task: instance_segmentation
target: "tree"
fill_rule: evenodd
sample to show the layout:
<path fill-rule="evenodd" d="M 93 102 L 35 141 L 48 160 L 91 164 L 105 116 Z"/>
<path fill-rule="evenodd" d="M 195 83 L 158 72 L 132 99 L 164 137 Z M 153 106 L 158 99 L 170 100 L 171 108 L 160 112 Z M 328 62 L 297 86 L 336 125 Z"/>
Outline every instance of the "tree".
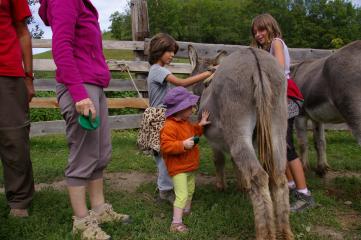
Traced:
<path fill-rule="evenodd" d="M 119 40 L 132 40 L 131 25 L 131 18 L 129 10 L 127 12 L 123 13 L 121 13 L 117 11 L 110 16 L 111 25 L 109 28 L 112 34 L 112 37 Z"/>
<path fill-rule="evenodd" d="M 258 15 L 267 12 L 274 16 L 279 23 L 288 46 L 293 47 L 334 48 L 359 39 L 361 35 L 361 8 L 352 5 L 351 1 L 346 0 L 231 0 L 148 0 L 149 20 L 151 35 L 161 32 L 167 33 L 180 41 L 188 41 L 210 43 L 236 44 L 249 45 L 251 36 L 250 28 L 252 19 Z M 113 16 L 114 26 L 111 33 L 119 39 L 124 39 L 126 31 L 131 31 L 130 15 L 129 11 L 123 14 L 117 14 Z"/>

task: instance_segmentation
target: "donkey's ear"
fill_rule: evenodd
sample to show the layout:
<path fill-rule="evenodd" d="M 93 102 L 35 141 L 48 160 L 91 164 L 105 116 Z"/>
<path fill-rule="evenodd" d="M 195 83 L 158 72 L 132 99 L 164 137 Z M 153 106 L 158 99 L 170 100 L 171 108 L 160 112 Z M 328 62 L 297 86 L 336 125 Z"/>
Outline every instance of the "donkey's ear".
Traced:
<path fill-rule="evenodd" d="M 192 68 L 192 72 L 193 72 L 197 64 L 198 60 L 198 56 L 196 50 L 192 45 L 188 45 L 188 52 L 190 61 Z"/>
<path fill-rule="evenodd" d="M 222 61 L 227 55 L 227 52 L 223 50 L 219 52 L 215 58 L 215 61 L 216 65 L 219 65 Z"/>

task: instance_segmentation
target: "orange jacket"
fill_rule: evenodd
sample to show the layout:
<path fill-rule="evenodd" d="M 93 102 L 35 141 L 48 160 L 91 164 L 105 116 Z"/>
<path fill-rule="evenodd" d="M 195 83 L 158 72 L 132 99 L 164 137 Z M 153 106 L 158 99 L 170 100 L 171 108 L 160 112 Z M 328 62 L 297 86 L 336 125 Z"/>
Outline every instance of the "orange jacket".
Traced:
<path fill-rule="evenodd" d="M 199 152 L 198 145 L 195 145 L 192 149 L 188 150 L 184 149 L 183 142 L 185 140 L 196 135 L 199 136 L 202 134 L 202 127 L 197 124 L 192 124 L 188 121 L 178 120 L 173 117 L 167 118 L 163 127 L 161 130 L 161 151 L 170 176 L 173 176 L 179 173 L 189 172 L 198 169 L 199 165 Z"/>

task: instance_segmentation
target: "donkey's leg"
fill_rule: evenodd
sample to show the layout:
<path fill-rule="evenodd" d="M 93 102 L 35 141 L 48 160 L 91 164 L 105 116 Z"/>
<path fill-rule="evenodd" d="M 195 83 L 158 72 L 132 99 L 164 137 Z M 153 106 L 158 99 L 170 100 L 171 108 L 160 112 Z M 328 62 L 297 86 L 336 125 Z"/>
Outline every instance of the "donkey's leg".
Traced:
<path fill-rule="evenodd" d="M 225 161 L 224 153 L 221 151 L 213 148 L 214 162 L 216 170 L 216 188 L 220 191 L 224 191 L 226 188 L 226 183 L 224 171 Z"/>
<path fill-rule="evenodd" d="M 356 139 L 359 145 L 361 146 L 361 112 L 357 114 L 354 114 L 358 116 L 357 117 L 353 116 L 355 117 L 351 119 L 348 119 L 347 123 L 349 126 L 351 130 L 353 135 Z M 357 109 L 357 111 L 361 111 L 359 110 Z"/>
<path fill-rule="evenodd" d="M 314 144 L 317 154 L 317 165 L 316 172 L 319 176 L 323 177 L 327 172 L 330 168 L 327 161 L 326 152 L 326 142 L 325 137 L 324 124 L 319 122 L 312 121 L 313 125 Z"/>
<path fill-rule="evenodd" d="M 272 195 L 275 217 L 276 231 L 277 239 L 282 240 L 290 240 L 294 239 L 293 233 L 292 233 L 289 220 L 289 211 L 290 207 L 289 204 L 289 192 L 287 184 L 287 180 L 284 174 L 279 173 L 276 177 L 276 179 L 271 180 L 270 183 L 271 195 Z"/>
<path fill-rule="evenodd" d="M 359 145 L 361 146 L 361 118 L 360 121 L 356 123 L 350 124 L 349 125 L 351 129 L 352 133 L 356 139 Z"/>
<path fill-rule="evenodd" d="M 350 128 L 354 137 L 355 137 L 359 145 L 361 146 L 361 98 L 360 91 L 348 90 L 350 91 L 345 92 L 343 96 L 337 102 L 337 108 L 340 112 L 343 117 Z M 343 78 L 346 79 L 355 79 L 349 83 L 354 89 L 360 89 L 360 82 L 354 78 L 353 73 L 349 73 L 351 74 Z"/>
<path fill-rule="evenodd" d="M 271 197 L 272 197 L 275 216 L 275 221 L 277 234 L 277 239 L 284 240 L 290 240 L 294 239 L 294 237 L 290 227 L 289 216 L 290 209 L 289 202 L 289 195 L 286 176 L 285 177 L 286 161 L 287 163 L 286 154 L 286 143 L 284 140 L 284 133 L 281 132 L 285 129 L 278 129 L 279 131 L 276 130 L 277 127 L 284 127 L 282 126 L 273 126 L 274 131 L 272 135 L 273 151 L 274 162 L 275 170 L 275 174 L 273 178 L 271 175 L 270 181 L 270 185 Z"/>
<path fill-rule="evenodd" d="M 245 184 L 243 183 L 242 174 L 239 170 L 232 157 L 231 160 L 231 161 L 233 165 L 233 168 L 234 170 L 237 183 L 237 189 L 242 192 L 246 192 L 248 190 L 245 188 Z"/>
<path fill-rule="evenodd" d="M 264 170 L 260 164 L 253 149 L 251 137 L 245 137 L 239 136 L 234 139 L 229 139 L 231 155 L 235 165 L 240 173 L 242 181 L 250 196 L 253 207 L 255 219 L 256 237 L 257 240 L 275 240 L 274 214 L 272 204 L 268 183 L 268 175 Z"/>
<path fill-rule="evenodd" d="M 307 128 L 307 117 L 303 116 L 304 117 L 296 117 L 295 120 L 295 126 L 298 143 L 300 147 L 300 157 L 304 168 L 306 169 L 309 167 L 308 158 L 308 147 Z"/>

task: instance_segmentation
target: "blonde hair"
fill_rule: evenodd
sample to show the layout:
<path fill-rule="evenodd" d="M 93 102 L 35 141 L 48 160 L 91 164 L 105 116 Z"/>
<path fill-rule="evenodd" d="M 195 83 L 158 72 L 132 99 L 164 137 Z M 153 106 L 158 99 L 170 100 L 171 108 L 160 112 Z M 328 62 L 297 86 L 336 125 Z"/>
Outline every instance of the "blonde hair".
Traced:
<path fill-rule="evenodd" d="M 270 14 L 267 13 L 256 16 L 252 21 L 251 29 L 252 39 L 251 46 L 263 49 L 269 51 L 271 44 L 272 40 L 275 38 L 282 38 L 282 34 L 279 25 L 275 19 L 270 15 Z M 255 38 L 255 34 L 254 29 L 261 30 L 265 30 L 267 31 L 266 42 L 264 45 L 260 45 L 256 40 Z"/>

